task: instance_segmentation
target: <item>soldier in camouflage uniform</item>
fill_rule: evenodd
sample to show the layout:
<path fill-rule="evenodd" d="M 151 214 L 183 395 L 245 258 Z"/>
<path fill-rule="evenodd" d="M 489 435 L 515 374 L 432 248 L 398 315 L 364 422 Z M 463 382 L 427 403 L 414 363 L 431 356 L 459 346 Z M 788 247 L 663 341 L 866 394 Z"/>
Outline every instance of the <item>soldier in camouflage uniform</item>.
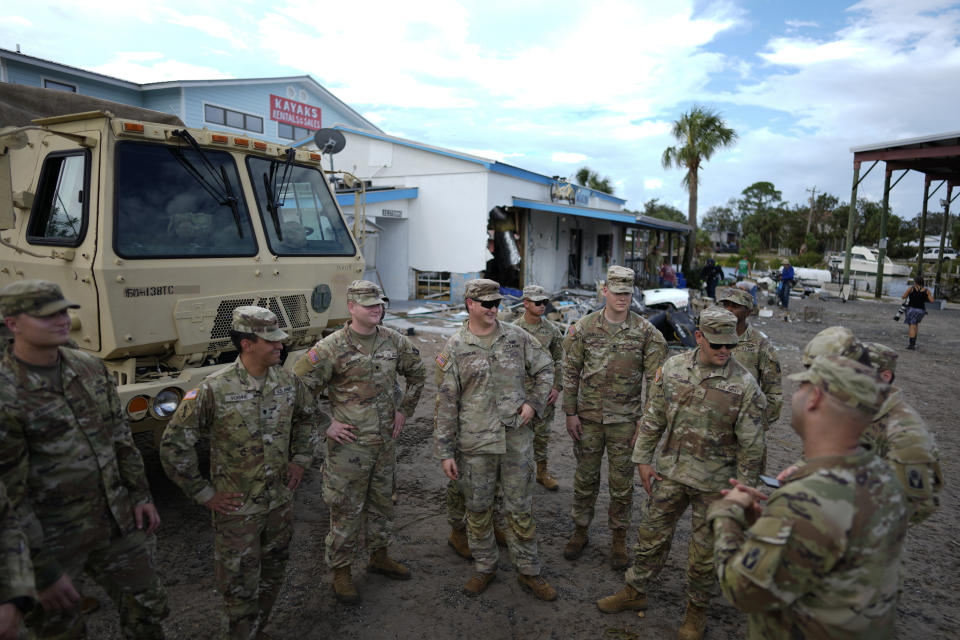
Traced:
<path fill-rule="evenodd" d="M 732 352 L 733 357 L 752 374 L 763 392 L 767 403 L 765 426 L 767 430 L 780 416 L 782 404 L 781 367 L 775 350 L 769 339 L 746 322 L 754 306 L 753 298 L 748 291 L 734 287 L 728 287 L 721 290 L 716 302 L 736 316 L 739 340 Z"/>
<path fill-rule="evenodd" d="M 900 390 L 891 385 L 888 397 L 861 438 L 862 445 L 873 450 L 890 465 L 906 491 L 910 524 L 917 524 L 936 511 L 944 482 L 939 459 L 939 453 L 933 436 L 916 410 L 906 403 Z M 883 381 L 892 385 L 897 356 L 897 352 L 879 343 L 862 344 L 850 330 L 840 325 L 821 330 L 805 347 L 801 359 L 804 366 L 810 367 L 814 358 L 820 355 L 841 355 L 873 367 Z M 803 464 L 790 465 L 777 476 L 781 483 Z"/>
<path fill-rule="evenodd" d="M 553 380 L 553 364 L 548 353 L 533 336 L 513 325 L 497 321 L 497 309 L 502 297 L 497 283 L 486 278 L 466 282 L 465 295 L 469 320 L 447 342 L 436 359 L 438 386 L 435 414 L 435 448 L 445 473 L 455 485 L 447 489 L 449 494 L 463 493 L 465 501 L 468 538 L 477 573 L 465 584 L 464 591 L 471 596 L 484 591 L 494 577 L 499 555 L 493 532 L 493 507 L 495 489 L 498 479 L 502 486 L 505 515 L 509 530 L 507 542 L 513 564 L 517 567 L 519 584 L 544 600 L 556 599 L 556 591 L 542 578 L 532 506 L 532 493 L 534 484 L 533 433 L 529 423 L 537 415 L 543 415 Z M 534 380 L 530 392 L 526 390 L 527 376 Z"/>
<path fill-rule="evenodd" d="M 621 591 L 597 602 L 599 610 L 609 613 L 647 608 L 646 592 L 662 568 L 668 554 L 677 521 L 691 503 L 693 508 L 692 531 L 688 554 L 687 611 L 678 636 L 682 640 L 701 639 L 706 621 L 706 608 L 715 586 L 712 534 L 706 519 L 708 505 L 718 497 L 732 475 L 749 487 L 757 483 L 765 448 L 764 433 L 765 399 L 754 379 L 730 354 L 738 339 L 734 315 L 715 305 L 700 313 L 699 329 L 695 332 L 698 348 L 670 358 L 658 373 L 632 456 L 649 497 L 644 503 L 633 565 L 626 571 L 626 586 Z M 662 435 L 664 442 L 657 456 L 654 470 L 654 455 Z"/>
<path fill-rule="evenodd" d="M 939 497 L 944 485 L 938 449 L 933 436 L 916 410 L 906 403 L 902 391 L 893 385 L 898 352 L 880 343 L 865 343 L 872 366 L 879 374 L 882 381 L 891 385 L 886 399 L 861 437 L 861 444 L 871 449 L 888 463 L 901 482 L 906 492 L 909 520 L 910 525 L 918 524 L 934 513 L 939 507 Z"/>
<path fill-rule="evenodd" d="M 608 525 L 612 532 L 611 565 L 618 570 L 628 565 L 625 541 L 632 513 L 634 469 L 630 457 L 643 412 L 641 392 L 644 379 L 649 391 L 654 374 L 662 364 L 666 355 L 666 342 L 661 333 L 645 319 L 629 311 L 634 285 L 634 271 L 621 266 L 610 266 L 603 295 L 607 298 L 605 308 L 585 316 L 571 326 L 564 345 L 566 352 L 563 371 L 563 408 L 566 415 L 566 428 L 573 441 L 577 464 L 574 481 L 574 501 L 571 513 L 576 528 L 564 549 L 564 557 L 570 560 L 579 558 L 588 542 L 588 528 L 593 518 L 596 499 L 599 491 L 603 453 L 607 451 L 609 491 Z"/>
<path fill-rule="evenodd" d="M 308 390 L 289 372 L 280 366 L 281 343 L 288 335 L 278 328 L 275 313 L 257 306 L 241 306 L 234 309 L 230 337 L 240 354 L 234 363 L 205 378 L 196 389 L 189 391 L 162 435 L 160 457 L 167 475 L 193 500 L 211 510 L 214 531 L 216 586 L 223 599 L 220 638 L 233 640 L 260 638 L 282 584 L 292 533 L 292 494 L 299 485 L 305 469 L 311 464 L 315 440 L 316 414 Z M 210 479 L 200 475 L 195 445 L 202 436 L 210 439 Z"/>
<path fill-rule="evenodd" d="M 155 530 L 161 521 L 151 498 L 140 454 L 135 445 L 111 376 L 99 358 L 64 346 L 68 342 L 71 321 L 66 309 L 78 307 L 65 299 L 56 283 L 24 279 L 0 289 L 0 311 L 14 338 L 0 358 L 0 479 L 4 483 L 21 527 L 29 542 L 40 607 L 35 607 L 27 617 L 27 626 L 39 637 L 85 637 L 85 625 L 77 604 L 80 598 L 73 581 L 84 570 L 103 586 L 117 605 L 125 638 L 150 639 L 163 637 L 161 622 L 166 615 L 166 595 L 155 572 Z"/>
<path fill-rule="evenodd" d="M 792 398 L 791 422 L 803 441 L 806 464 L 771 495 L 765 508 L 759 506 L 764 494 L 730 479 L 735 488 L 711 505 L 708 517 L 713 528 L 715 565 L 724 596 L 748 616 L 748 639 L 757 640 L 776 638 L 806 639 L 891 638 L 894 634 L 901 550 L 906 528 L 906 499 L 890 468 L 873 452 L 858 447 L 859 437 L 883 402 L 886 390 L 870 368 L 842 356 L 819 356 L 806 371 L 789 377 L 802 384 Z"/>
<path fill-rule="evenodd" d="M 542 346 L 548 350 L 554 362 L 554 382 L 549 394 L 544 414 L 533 419 L 534 442 L 534 459 L 536 463 L 536 481 L 549 490 L 556 491 L 558 487 L 558 481 L 548 473 L 548 445 L 551 425 L 554 415 L 554 407 L 562 388 L 563 334 L 554 324 L 544 317 L 549 297 L 544 288 L 537 285 L 528 285 L 523 290 L 523 298 L 524 314 L 512 322 L 538 339 Z M 527 393 L 533 390 L 533 379 L 527 378 Z"/>
<path fill-rule="evenodd" d="M 351 577 L 351 565 L 363 536 L 371 557 L 366 570 L 404 581 L 411 577 L 409 569 L 388 556 L 392 536 L 394 471 L 396 464 L 396 443 L 407 418 L 414 413 L 425 382 L 425 371 L 419 352 L 408 338 L 380 324 L 386 302 L 379 287 L 371 282 L 359 279 L 348 286 L 347 295 L 351 323 L 316 343 L 295 365 L 294 371 L 315 395 L 327 389 L 333 416 L 327 435 L 327 452 L 324 471 L 324 498 L 330 510 L 330 529 L 326 539 L 325 560 L 334 571 L 333 586 L 335 595 L 342 604 L 356 604 L 360 599 Z M 399 402 L 395 392 L 398 376 L 404 376 L 406 389 Z"/>
<path fill-rule="evenodd" d="M 23 616 L 31 610 L 34 605 L 36 597 L 33 568 L 30 558 L 30 549 L 6 493 L 5 486 L 0 481 L 0 640 L 14 640 L 19 637 Z"/>

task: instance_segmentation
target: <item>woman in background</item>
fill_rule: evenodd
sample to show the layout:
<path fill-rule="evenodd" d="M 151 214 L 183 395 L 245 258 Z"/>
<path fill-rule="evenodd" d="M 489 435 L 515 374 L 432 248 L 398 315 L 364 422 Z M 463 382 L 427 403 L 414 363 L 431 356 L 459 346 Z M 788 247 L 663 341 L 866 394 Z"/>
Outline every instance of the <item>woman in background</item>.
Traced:
<path fill-rule="evenodd" d="M 925 302 L 934 302 L 931 291 L 924 286 L 924 279 L 920 276 L 916 276 L 914 283 L 901 297 L 907 300 L 907 306 L 905 322 L 908 326 L 909 336 L 909 343 L 907 348 L 911 350 L 915 349 L 918 332 L 918 326 L 922 319 L 926 315 Z"/>

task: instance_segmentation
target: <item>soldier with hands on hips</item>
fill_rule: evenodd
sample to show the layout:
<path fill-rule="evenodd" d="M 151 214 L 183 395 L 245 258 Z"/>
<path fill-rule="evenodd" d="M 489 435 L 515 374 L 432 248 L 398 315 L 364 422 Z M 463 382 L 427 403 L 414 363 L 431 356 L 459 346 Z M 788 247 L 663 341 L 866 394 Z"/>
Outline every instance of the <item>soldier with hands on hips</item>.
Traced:
<path fill-rule="evenodd" d="M 396 442 L 409 416 L 413 415 L 425 382 L 425 370 L 418 350 L 408 338 L 380 323 L 384 313 L 386 301 L 380 288 L 372 282 L 357 279 L 347 289 L 348 308 L 351 318 L 348 325 L 319 341 L 295 364 L 294 371 L 314 394 L 327 390 L 332 413 L 331 425 L 327 430 L 327 453 L 324 470 L 324 499 L 330 510 L 330 529 L 325 541 L 325 560 L 333 570 L 333 591 L 339 602 L 349 605 L 359 603 L 359 595 L 352 580 L 351 566 L 363 538 L 370 555 L 367 571 L 398 580 L 411 579 L 410 569 L 388 556 L 388 548 L 392 540 L 394 473 L 396 462 Z M 405 378 L 405 390 L 401 397 L 397 392 L 398 376 Z"/>
<path fill-rule="evenodd" d="M 240 354 L 234 363 L 204 379 L 197 388 L 189 391 L 163 434 L 160 455 L 166 474 L 194 501 L 211 509 L 214 532 L 216 586 L 222 598 L 220 637 L 224 640 L 251 640 L 262 637 L 283 580 L 293 528 L 292 511 L 294 491 L 300 486 L 305 469 L 311 464 L 316 438 L 317 416 L 309 392 L 294 375 L 280 366 L 282 343 L 287 337 L 273 312 L 257 306 L 241 306 L 234 309 L 230 336 Z M 210 479 L 200 475 L 195 445 L 202 435 L 210 439 Z"/>

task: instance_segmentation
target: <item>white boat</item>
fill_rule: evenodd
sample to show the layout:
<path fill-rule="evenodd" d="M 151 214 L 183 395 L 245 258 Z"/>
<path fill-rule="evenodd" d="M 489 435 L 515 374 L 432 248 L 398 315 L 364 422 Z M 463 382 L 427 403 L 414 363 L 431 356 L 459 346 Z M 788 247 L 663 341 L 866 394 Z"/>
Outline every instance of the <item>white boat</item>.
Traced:
<path fill-rule="evenodd" d="M 876 250 L 863 246 L 853 246 L 851 252 L 850 274 L 852 278 L 862 279 L 868 277 L 876 278 L 878 270 L 878 254 Z M 885 277 L 908 277 L 911 272 L 911 267 L 894 263 L 889 257 L 884 256 L 883 273 Z M 842 274 L 844 268 L 845 254 L 841 253 L 830 257 L 828 264 L 831 270 L 837 270 Z"/>

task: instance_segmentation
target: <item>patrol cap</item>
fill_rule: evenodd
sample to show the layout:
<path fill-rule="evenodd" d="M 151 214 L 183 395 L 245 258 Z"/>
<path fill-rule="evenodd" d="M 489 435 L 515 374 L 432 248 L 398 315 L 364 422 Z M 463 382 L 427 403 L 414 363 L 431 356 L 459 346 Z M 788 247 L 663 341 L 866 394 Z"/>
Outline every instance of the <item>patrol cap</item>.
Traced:
<path fill-rule="evenodd" d="M 850 330 L 841 326 L 834 326 L 823 330 L 814 336 L 805 347 L 801 357 L 802 364 L 809 367 L 815 357 L 823 355 L 836 355 L 846 357 L 857 361 L 869 366 L 869 357 L 863 344 L 858 341 Z"/>
<path fill-rule="evenodd" d="M 821 387 L 824 391 L 847 405 L 872 416 L 880 409 L 885 400 L 889 386 L 878 379 L 874 370 L 868 366 L 844 356 L 834 355 L 821 355 L 814 358 L 809 368 L 801 372 L 787 376 L 792 380 L 799 382 L 809 382 Z"/>
<path fill-rule="evenodd" d="M 523 299 L 535 302 L 550 299 L 550 297 L 542 286 L 536 285 L 526 285 L 523 290 Z"/>
<path fill-rule="evenodd" d="M 606 280 L 606 286 L 609 292 L 614 293 L 632 293 L 634 289 L 635 273 L 632 269 L 617 265 L 613 265 L 608 268 Z"/>
<path fill-rule="evenodd" d="M 736 345 L 739 341 L 739 337 L 736 331 L 737 319 L 731 312 L 719 306 L 714 305 L 702 311 L 699 318 L 699 329 L 710 343 Z"/>
<path fill-rule="evenodd" d="M 488 279 L 473 279 L 466 282 L 464 294 L 465 298 L 480 301 L 486 301 L 499 300 L 503 297 L 499 292 L 500 285 L 495 281 Z"/>
<path fill-rule="evenodd" d="M 276 315 L 270 310 L 257 306 L 240 306 L 234 309 L 231 328 L 236 332 L 253 334 L 269 341 L 281 341 L 289 337 L 287 333 L 279 329 Z"/>
<path fill-rule="evenodd" d="M 25 313 L 32 316 L 41 317 L 60 312 L 68 308 L 77 308 L 81 306 L 65 299 L 59 286 L 52 282 L 41 280 L 21 280 L 7 285 L 0 289 L 0 312 L 5 317 Z"/>
<path fill-rule="evenodd" d="M 752 309 L 754 305 L 753 297 L 750 293 L 742 289 L 735 287 L 724 287 L 717 297 L 717 302 L 729 301 L 742 306 Z"/>
<path fill-rule="evenodd" d="M 897 351 L 885 345 L 874 342 L 868 342 L 863 345 L 868 351 L 871 366 L 878 371 L 888 370 L 894 373 L 899 353 Z"/>
<path fill-rule="evenodd" d="M 355 280 L 347 287 L 347 302 L 354 302 L 363 306 L 371 306 L 375 305 L 386 304 L 387 302 L 380 287 L 374 283 L 366 280 Z"/>

